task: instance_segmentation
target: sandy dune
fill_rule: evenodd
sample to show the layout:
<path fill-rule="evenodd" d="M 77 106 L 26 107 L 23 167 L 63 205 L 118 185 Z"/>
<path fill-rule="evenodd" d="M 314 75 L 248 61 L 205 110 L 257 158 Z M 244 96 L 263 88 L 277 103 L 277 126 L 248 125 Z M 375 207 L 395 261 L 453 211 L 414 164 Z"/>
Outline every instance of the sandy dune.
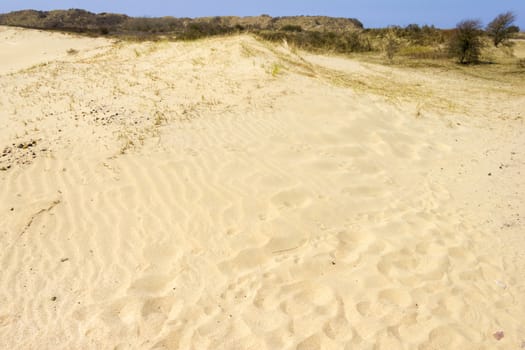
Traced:
<path fill-rule="evenodd" d="M 185 43 L 120 43 L 0 27 L 0 243 L 0 349 L 517 349 L 525 347 L 525 238 L 524 135 L 525 83 L 513 80 L 490 81 L 470 75 L 426 69 L 393 68 L 334 57 L 312 55 L 263 43 L 247 35 Z M 46 54 L 30 49 L 35 41 L 52 43 Z M 17 47 L 16 55 L 3 49 L 12 44 Z M 80 51 L 74 55 L 65 53 L 70 47 Z"/>
<path fill-rule="evenodd" d="M 72 35 L 56 34 L 58 33 L 51 34 L 47 32 L 30 30 L 21 30 L 14 28 L 0 26 L 0 74 L 13 72 L 39 64 L 57 60 L 66 60 L 68 55 L 68 50 L 88 50 L 93 53 L 98 48 L 100 49 L 109 44 L 108 41 L 99 39 L 89 39 L 83 38 L 80 40 L 76 37 Z"/>

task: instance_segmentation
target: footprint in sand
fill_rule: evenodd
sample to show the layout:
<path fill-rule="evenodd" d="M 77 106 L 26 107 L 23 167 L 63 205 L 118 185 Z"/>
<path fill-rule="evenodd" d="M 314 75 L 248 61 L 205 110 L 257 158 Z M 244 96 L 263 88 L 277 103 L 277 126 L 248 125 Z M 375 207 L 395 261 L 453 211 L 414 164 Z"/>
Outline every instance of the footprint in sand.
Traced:
<path fill-rule="evenodd" d="M 291 188 L 293 189 L 284 190 L 278 193 L 272 197 L 271 202 L 275 205 L 280 209 L 292 208 L 304 208 L 308 206 L 311 202 L 311 198 L 307 191 L 303 189 L 299 188 Z"/>

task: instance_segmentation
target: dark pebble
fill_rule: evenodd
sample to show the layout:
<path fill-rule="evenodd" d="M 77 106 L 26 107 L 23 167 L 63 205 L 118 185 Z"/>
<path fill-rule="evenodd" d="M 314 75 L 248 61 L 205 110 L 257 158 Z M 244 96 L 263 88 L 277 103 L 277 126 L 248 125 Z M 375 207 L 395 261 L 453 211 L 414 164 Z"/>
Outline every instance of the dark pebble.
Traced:
<path fill-rule="evenodd" d="M 51 301 L 56 301 L 57 299 L 56 295 L 55 297 L 54 295 L 51 299 Z"/>

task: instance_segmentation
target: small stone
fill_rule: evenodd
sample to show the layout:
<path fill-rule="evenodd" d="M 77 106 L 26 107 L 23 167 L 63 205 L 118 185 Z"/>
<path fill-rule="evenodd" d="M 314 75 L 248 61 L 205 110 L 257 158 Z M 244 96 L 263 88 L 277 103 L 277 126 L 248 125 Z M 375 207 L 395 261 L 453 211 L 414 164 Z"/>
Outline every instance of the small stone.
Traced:
<path fill-rule="evenodd" d="M 64 262 L 66 262 L 70 259 L 68 258 L 65 258 L 61 259 L 62 264 Z"/>
<path fill-rule="evenodd" d="M 55 297 L 54 295 L 51 299 L 51 301 L 56 301 L 57 299 L 56 295 Z"/>
<path fill-rule="evenodd" d="M 488 176 L 492 176 L 492 173 L 488 173 Z"/>
<path fill-rule="evenodd" d="M 498 331 L 493 334 L 494 338 L 499 341 L 504 338 L 504 332 L 502 331 Z"/>

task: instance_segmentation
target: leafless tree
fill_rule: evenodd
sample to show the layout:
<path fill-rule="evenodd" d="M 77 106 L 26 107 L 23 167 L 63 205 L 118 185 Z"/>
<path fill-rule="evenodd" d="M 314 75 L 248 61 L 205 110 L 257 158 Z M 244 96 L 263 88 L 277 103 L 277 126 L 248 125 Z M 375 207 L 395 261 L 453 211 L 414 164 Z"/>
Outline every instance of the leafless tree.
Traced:
<path fill-rule="evenodd" d="M 495 46 L 498 47 L 499 44 L 507 42 L 511 38 L 513 34 L 519 32 L 519 27 L 513 25 L 516 19 L 515 14 L 511 12 L 507 12 L 499 15 L 492 21 L 487 25 L 486 30 L 487 34 L 491 37 Z"/>

